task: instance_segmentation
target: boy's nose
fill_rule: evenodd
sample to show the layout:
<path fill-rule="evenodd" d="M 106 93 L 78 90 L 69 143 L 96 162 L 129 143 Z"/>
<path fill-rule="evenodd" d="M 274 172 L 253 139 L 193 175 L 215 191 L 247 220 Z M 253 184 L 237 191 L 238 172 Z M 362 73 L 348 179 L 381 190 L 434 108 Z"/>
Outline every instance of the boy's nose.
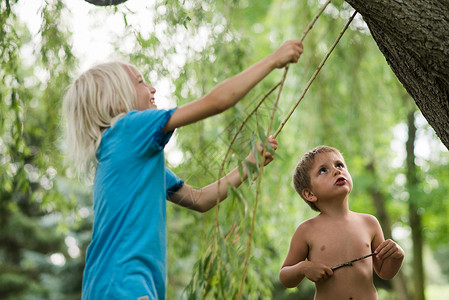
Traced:
<path fill-rule="evenodd" d="M 334 176 L 337 175 L 341 174 L 341 170 L 336 168 L 334 170 Z"/>

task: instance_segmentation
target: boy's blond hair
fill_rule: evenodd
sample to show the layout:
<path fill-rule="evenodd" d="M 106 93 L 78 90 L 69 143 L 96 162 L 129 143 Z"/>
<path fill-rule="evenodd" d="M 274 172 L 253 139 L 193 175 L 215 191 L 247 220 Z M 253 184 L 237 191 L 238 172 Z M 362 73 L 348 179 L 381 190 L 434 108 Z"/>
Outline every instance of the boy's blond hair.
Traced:
<path fill-rule="evenodd" d="M 110 62 L 96 65 L 83 73 L 69 86 L 65 95 L 63 106 L 63 110 L 66 120 L 66 132 L 67 148 L 69 156 L 74 162 L 77 174 L 86 174 L 95 169 L 96 163 L 95 155 L 101 141 L 102 134 L 104 130 L 112 126 L 121 117 L 133 109 L 137 106 L 137 95 L 133 84 L 126 70 L 132 66 L 121 62 Z"/>
<path fill-rule="evenodd" d="M 320 211 L 314 203 L 309 201 L 303 196 L 302 191 L 306 188 L 310 188 L 310 177 L 309 173 L 311 169 L 315 159 L 316 155 L 323 153 L 333 152 L 341 154 L 338 149 L 328 146 L 319 146 L 304 154 L 298 163 L 295 169 L 293 177 L 293 184 L 297 192 L 312 209 L 319 212 Z"/>

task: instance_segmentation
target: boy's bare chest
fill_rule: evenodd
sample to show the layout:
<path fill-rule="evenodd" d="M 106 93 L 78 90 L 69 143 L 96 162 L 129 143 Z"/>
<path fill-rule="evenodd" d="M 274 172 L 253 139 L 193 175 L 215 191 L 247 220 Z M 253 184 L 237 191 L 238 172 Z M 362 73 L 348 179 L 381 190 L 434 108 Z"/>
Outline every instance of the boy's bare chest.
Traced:
<path fill-rule="evenodd" d="M 321 224 L 315 227 L 312 234 L 310 234 L 308 238 L 309 251 L 308 260 L 319 261 L 327 265 L 332 266 L 372 253 L 371 244 L 373 237 L 369 229 L 360 222 L 349 222 L 345 223 L 337 223 Z"/>

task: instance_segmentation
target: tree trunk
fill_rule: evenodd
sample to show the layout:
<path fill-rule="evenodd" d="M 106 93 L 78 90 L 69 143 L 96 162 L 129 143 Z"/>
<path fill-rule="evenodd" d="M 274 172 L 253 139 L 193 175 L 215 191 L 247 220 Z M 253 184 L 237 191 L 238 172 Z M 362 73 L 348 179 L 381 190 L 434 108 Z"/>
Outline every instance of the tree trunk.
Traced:
<path fill-rule="evenodd" d="M 432 127 L 445 146 L 449 149 L 449 0 L 397 0 L 393 1 L 375 0 L 345 0 L 362 15 L 370 30 L 373 37 L 394 73 L 414 100 L 424 116 Z"/>
<path fill-rule="evenodd" d="M 390 219 L 385 205 L 385 195 L 380 191 L 376 185 L 370 185 L 369 192 L 372 198 L 374 205 L 376 209 L 376 214 L 382 227 L 385 239 L 392 239 L 392 231 Z M 395 291 L 398 300 L 410 300 L 409 293 L 407 287 L 405 274 L 401 269 L 392 280 L 393 287 Z M 370 175 L 374 178 L 376 177 L 375 162 L 373 161 L 367 165 L 366 169 Z"/>
<path fill-rule="evenodd" d="M 407 183 L 409 195 L 409 222 L 411 227 L 413 246 L 413 265 L 414 295 L 414 300 L 425 300 L 425 295 L 424 288 L 425 277 L 423 265 L 423 241 L 421 219 L 419 212 L 418 200 L 419 196 L 417 192 L 418 178 L 417 178 L 415 161 L 414 148 L 416 128 L 414 123 L 415 119 L 414 115 L 415 111 L 413 110 L 408 113 L 408 139 L 406 143 L 407 161 Z"/>

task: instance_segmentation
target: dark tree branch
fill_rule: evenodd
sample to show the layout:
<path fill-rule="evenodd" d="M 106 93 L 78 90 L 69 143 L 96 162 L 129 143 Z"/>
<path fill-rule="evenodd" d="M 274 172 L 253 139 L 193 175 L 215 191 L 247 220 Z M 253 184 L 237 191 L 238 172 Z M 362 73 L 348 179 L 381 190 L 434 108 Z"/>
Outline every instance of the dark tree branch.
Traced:
<path fill-rule="evenodd" d="M 373 37 L 394 73 L 414 100 L 416 104 L 445 146 L 449 149 L 449 4 L 449 0 L 430 0 L 426 1 L 418 0 L 390 1 L 378 0 L 345 0 L 362 15 L 370 30 Z"/>

